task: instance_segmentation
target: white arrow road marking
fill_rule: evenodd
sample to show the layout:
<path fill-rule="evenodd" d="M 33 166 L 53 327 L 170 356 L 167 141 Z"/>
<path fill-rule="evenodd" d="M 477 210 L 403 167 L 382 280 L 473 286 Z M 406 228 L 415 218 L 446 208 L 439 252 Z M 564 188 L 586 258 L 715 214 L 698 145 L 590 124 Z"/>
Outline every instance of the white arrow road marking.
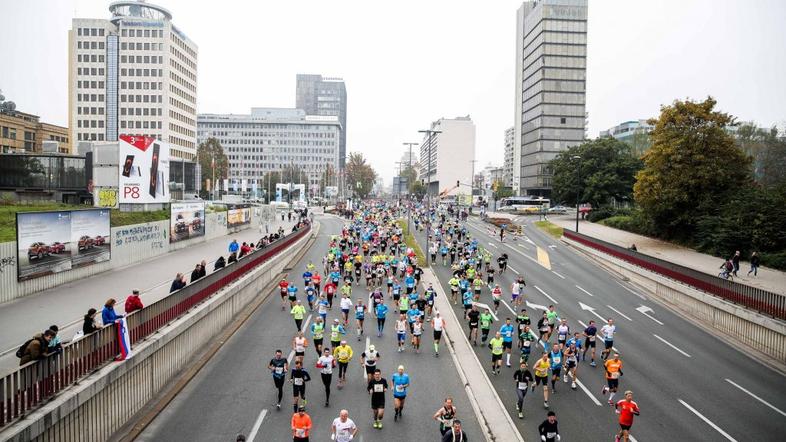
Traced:
<path fill-rule="evenodd" d="M 620 315 L 624 318 L 630 321 L 632 321 L 632 319 L 615 308 L 610 305 L 608 305 L 606 306 L 615 312 Z"/>
<path fill-rule="evenodd" d="M 685 356 L 690 358 L 692 356 L 675 346 L 663 338 L 656 334 L 652 335 L 659 340 L 672 348 Z"/>
<path fill-rule="evenodd" d="M 786 412 L 782 411 L 763 399 L 759 397 L 743 387 L 731 380 L 727 378 L 725 380 L 736 387 L 754 398 L 775 411 L 784 416 L 786 416 Z"/>
<path fill-rule="evenodd" d="M 557 272 L 552 270 L 552 274 L 553 273 L 562 279 L 566 279 L 565 277 Z"/>
<path fill-rule="evenodd" d="M 493 310 L 486 304 L 477 302 L 473 302 L 472 304 L 485 309 L 488 309 L 490 313 L 495 321 L 498 321 L 498 319 Z"/>
<path fill-rule="evenodd" d="M 493 247 L 496 248 L 498 248 L 498 246 L 492 242 L 489 242 L 488 244 Z"/>
<path fill-rule="evenodd" d="M 654 311 L 649 307 L 643 305 L 635 309 L 638 311 L 660 325 L 664 325 L 662 322 L 655 318 L 651 315 L 649 313 Z"/>
<path fill-rule="evenodd" d="M 577 285 L 574 286 L 577 288 L 588 295 L 592 297 L 594 297 L 594 295 L 589 292 L 581 287 Z"/>
<path fill-rule="evenodd" d="M 536 289 L 549 299 L 555 304 L 559 304 L 558 302 L 544 291 L 537 286 L 534 286 L 535 290 Z"/>
<path fill-rule="evenodd" d="M 551 249 L 554 249 L 558 247 L 555 245 L 549 245 L 547 246 Z"/>
<path fill-rule="evenodd" d="M 514 315 L 516 315 L 516 313 L 514 309 L 503 299 L 501 299 L 501 301 L 508 309 Z"/>
<path fill-rule="evenodd" d="M 259 415 L 253 426 L 251 431 L 247 439 L 248 442 L 253 442 L 267 413 L 267 409 L 263 409 Z"/>
<path fill-rule="evenodd" d="M 529 250 L 531 249 L 527 246 L 521 243 L 518 243 L 517 245 L 527 250 Z M 166 284 L 169 281 L 165 281 Z"/>
<path fill-rule="evenodd" d="M 703 415 L 694 408 L 679 398 L 678 400 L 681 404 L 687 408 L 702 420 L 713 428 L 726 438 L 727 440 L 732 442 L 736 442 L 736 439 L 735 439 Z"/>
<path fill-rule="evenodd" d="M 581 302 L 579 302 L 580 307 L 582 310 L 589 311 L 597 317 L 602 321 L 606 321 L 606 319 L 595 311 L 595 308 Z"/>
<path fill-rule="evenodd" d="M 540 265 L 539 261 L 535 259 L 515 248 L 511 245 L 509 244 L 505 244 L 512 250 L 516 252 L 535 263 Z"/>
<path fill-rule="evenodd" d="M 529 301 L 525 301 L 527 307 L 541 310 L 546 311 L 547 309 L 547 307 L 542 305 L 531 303 Z"/>
<path fill-rule="evenodd" d="M 598 400 L 588 389 L 580 380 L 576 379 L 576 383 L 597 406 L 601 406 L 602 405 Z"/>

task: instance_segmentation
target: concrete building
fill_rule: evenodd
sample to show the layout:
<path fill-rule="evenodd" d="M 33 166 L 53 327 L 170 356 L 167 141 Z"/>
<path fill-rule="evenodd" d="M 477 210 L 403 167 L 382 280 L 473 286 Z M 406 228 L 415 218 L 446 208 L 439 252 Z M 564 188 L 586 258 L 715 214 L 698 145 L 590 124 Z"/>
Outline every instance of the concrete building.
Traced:
<path fill-rule="evenodd" d="M 42 122 L 37 115 L 17 111 L 5 112 L 0 110 L 0 153 L 70 153 L 70 146 L 68 129 L 64 127 Z"/>
<path fill-rule="evenodd" d="M 116 141 L 119 134 L 135 134 L 151 136 L 170 143 L 172 157 L 193 161 L 196 155 L 197 49 L 197 45 L 172 23 L 172 15 L 166 9 L 146 2 L 131 0 L 111 2 L 109 9 L 112 15 L 110 19 L 74 18 L 69 35 L 69 122 L 72 144 L 82 141 Z"/>
<path fill-rule="evenodd" d="M 430 129 L 436 131 L 442 131 L 432 135 L 431 140 L 426 133 L 420 146 L 420 167 L 419 178 L 426 183 L 427 191 L 432 195 L 437 195 L 443 192 L 447 195 L 465 194 L 469 195 L 471 189 L 467 186 L 456 187 L 457 181 L 469 186 L 473 178 L 473 161 L 475 157 L 475 125 L 469 116 L 450 119 L 442 118 L 432 123 Z"/>
<path fill-rule="evenodd" d="M 341 126 L 336 116 L 310 116 L 300 109 L 278 108 L 252 108 L 250 114 L 200 114 L 197 118 L 198 125 L 197 136 L 200 143 L 212 137 L 216 138 L 222 146 L 229 162 L 228 180 L 239 182 L 246 180 L 249 189 L 254 182 L 258 183 L 257 189 L 262 190 L 261 180 L 265 179 L 269 172 L 280 171 L 293 165 L 300 167 L 305 173 L 303 181 L 307 180 L 309 185 L 308 189 L 318 186 L 324 171 L 329 163 L 337 171 L 339 163 L 338 148 Z M 295 183 L 300 180 L 296 176 Z"/>
<path fill-rule="evenodd" d="M 514 181 L 514 143 L 515 131 L 513 126 L 505 130 L 504 143 L 503 175 L 503 182 L 506 187 L 518 188 L 518 181 Z"/>
<path fill-rule="evenodd" d="M 559 153 L 583 141 L 585 132 L 586 53 L 587 43 L 587 0 L 537 0 L 524 2 L 517 12 L 515 96 L 513 172 L 514 191 L 521 195 L 533 195 L 550 196 L 552 183 L 552 172 L 548 163 Z"/>
<path fill-rule="evenodd" d="M 635 155 L 640 156 L 650 147 L 651 143 L 648 134 L 655 127 L 644 120 L 633 120 L 624 122 L 605 131 L 599 132 L 599 137 L 611 137 L 629 144 L 633 149 Z"/>
<path fill-rule="evenodd" d="M 340 78 L 322 77 L 321 75 L 297 74 L 296 81 L 296 108 L 304 110 L 307 115 L 330 116 L 336 116 L 341 126 L 341 131 L 338 149 L 340 169 L 344 168 L 346 161 L 347 100 L 347 95 L 344 81 Z"/>

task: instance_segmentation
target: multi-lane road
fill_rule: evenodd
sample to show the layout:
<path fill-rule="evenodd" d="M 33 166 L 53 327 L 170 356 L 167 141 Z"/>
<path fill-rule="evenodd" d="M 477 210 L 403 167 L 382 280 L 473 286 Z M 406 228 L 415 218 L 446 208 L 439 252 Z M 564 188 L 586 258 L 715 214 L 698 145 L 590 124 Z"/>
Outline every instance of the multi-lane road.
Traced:
<path fill-rule="evenodd" d="M 731 346 L 722 337 L 708 333 L 696 325 L 654 302 L 646 293 L 616 278 L 560 242 L 537 229 L 530 220 L 525 220 L 525 236 L 515 240 L 509 236 L 504 243 L 489 233 L 488 225 L 472 217 L 467 224 L 470 233 L 497 257 L 504 252 L 509 256 L 509 270 L 496 278 L 506 292 L 505 303 L 499 311 L 500 322 L 506 317 L 516 318 L 510 306 L 509 291 L 514 277 L 524 276 L 527 284 L 525 291 L 533 323 L 542 315 L 541 307 L 554 305 L 562 318 L 567 318 L 572 331 L 583 331 L 584 326 L 591 318 L 602 324 L 608 318 L 613 318 L 617 326 L 615 344 L 624 363 L 620 392 L 614 400 L 621 399 L 621 392 L 631 389 L 642 414 L 636 418 L 632 432 L 637 441 L 690 440 L 715 441 L 753 441 L 782 440 L 786 430 L 786 383 L 783 376 L 745 354 L 745 349 Z M 581 387 L 574 391 L 561 381 L 549 401 L 551 410 L 557 413 L 563 440 L 611 441 L 617 429 L 616 416 L 600 390 L 605 383 L 603 368 L 591 368 L 588 362 L 580 362 L 578 372 Z M 538 440 L 537 427 L 545 413 L 541 388 L 529 392 L 525 401 L 523 420 L 516 419 L 516 398 L 512 376 L 514 368 L 503 368 L 500 376 L 492 376 L 493 383 L 526 440 Z M 434 268 L 444 288 L 448 289 L 449 269 L 438 264 Z M 490 365 L 490 351 L 484 347 L 476 347 L 476 354 L 486 366 Z M 481 302 L 491 304 L 490 290 L 484 290 Z M 456 311 L 459 316 L 464 309 L 458 304 Z M 518 352 L 514 349 L 514 361 L 518 360 Z M 540 356 L 540 351 L 535 350 L 532 357 Z"/>
<path fill-rule="evenodd" d="M 452 396 L 459 411 L 458 416 L 473 441 L 482 440 L 483 436 L 451 358 L 446 354 L 436 359 L 431 352 L 430 332 L 424 333 L 423 354 L 414 354 L 411 349 L 397 354 L 392 314 L 389 314 L 385 331 L 381 339 L 374 334 L 375 322 L 370 315 L 366 323 L 366 336 L 357 341 L 353 324 L 348 331 L 347 339 L 355 354 L 349 369 L 346 386 L 341 390 L 336 389 L 336 370 L 329 408 L 324 406 L 324 392 L 318 370 L 314 368 L 317 356 L 311 347 L 306 351 L 305 364 L 313 379 L 307 386 L 307 410 L 313 421 L 314 428 L 311 440 L 330 440 L 330 425 L 341 409 L 346 408 L 360 429 L 358 441 L 422 441 L 439 440 L 438 424 L 431 418 L 446 396 Z M 292 387 L 287 382 L 281 410 L 276 409 L 276 393 L 270 373 L 266 368 L 276 349 L 282 349 L 285 356 L 290 356 L 292 339 L 296 330 L 291 315 L 281 310 L 277 287 L 270 287 L 268 298 L 249 319 L 152 423 L 138 440 L 197 441 L 233 440 L 235 434 L 243 434 L 259 442 L 291 440 L 290 421 L 292 414 Z M 403 420 L 393 422 L 393 397 L 388 394 L 383 429 L 372 429 L 370 402 L 360 363 L 360 355 L 368 344 L 374 344 L 381 355 L 379 366 L 388 381 L 399 364 L 403 364 L 411 378 L 411 386 L 406 402 Z M 294 268 L 290 279 L 302 289 L 301 275 L 310 259 L 319 269 L 331 235 L 338 234 L 344 222 L 338 218 L 326 216 L 317 218 L 321 225 L 317 241 Z M 335 304 L 328 316 L 329 323 L 340 314 Z M 356 295 L 367 299 L 369 293 L 362 288 Z"/>

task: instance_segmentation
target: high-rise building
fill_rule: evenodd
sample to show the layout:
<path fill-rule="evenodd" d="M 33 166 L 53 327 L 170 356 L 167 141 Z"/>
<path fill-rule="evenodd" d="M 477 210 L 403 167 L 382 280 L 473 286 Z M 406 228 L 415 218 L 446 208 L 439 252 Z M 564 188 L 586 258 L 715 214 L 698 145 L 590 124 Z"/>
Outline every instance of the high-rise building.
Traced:
<path fill-rule="evenodd" d="M 599 132 L 599 137 L 612 137 L 628 144 L 632 147 L 634 155 L 640 156 L 650 147 L 651 143 L 649 139 L 649 132 L 655 127 L 645 120 L 641 119 L 624 122 L 605 131 Z"/>
<path fill-rule="evenodd" d="M 465 194 L 469 195 L 470 191 L 469 187 L 456 186 L 457 181 L 469 185 L 473 179 L 473 161 L 475 157 L 475 126 L 469 115 L 452 119 L 441 118 L 431 124 L 430 130 L 441 132 L 430 135 L 425 134 L 420 147 L 420 169 L 419 178 L 425 182 L 429 193 L 434 196 L 443 193 L 447 195 Z"/>
<path fill-rule="evenodd" d="M 339 166 L 342 170 L 346 164 L 347 95 L 344 81 L 340 78 L 322 77 L 321 75 L 297 74 L 296 79 L 296 108 L 304 110 L 307 115 L 336 116 L 341 126 L 340 139 L 338 148 L 339 160 Z"/>
<path fill-rule="evenodd" d="M 503 175 L 503 182 L 506 187 L 518 188 L 518 182 L 514 183 L 514 176 L 513 172 L 514 168 L 514 141 L 515 131 L 513 126 L 505 130 L 504 143 Z"/>
<path fill-rule="evenodd" d="M 517 13 L 516 69 L 514 131 L 513 175 L 514 191 L 521 195 L 550 196 L 552 183 L 552 173 L 549 162 L 568 147 L 583 142 L 585 132 L 586 51 L 587 47 L 587 0 L 536 0 L 524 2 Z"/>
<path fill-rule="evenodd" d="M 136 134 L 154 137 L 170 143 L 170 154 L 176 158 L 191 160 L 196 156 L 197 48 L 196 44 L 172 23 L 172 15 L 167 9 L 142 1 L 114 1 L 109 7 L 112 16 L 109 20 L 78 18 L 73 19 L 69 37 L 69 126 L 73 146 L 82 141 L 116 141 L 119 134 Z"/>
<path fill-rule="evenodd" d="M 212 137 L 217 139 L 222 146 L 229 163 L 228 179 L 235 183 L 245 180 L 249 189 L 255 181 L 258 184 L 271 172 L 279 172 L 292 166 L 298 166 L 303 173 L 303 177 L 292 177 L 295 183 L 309 183 L 308 190 L 315 194 L 320 194 L 314 191 L 319 184 L 327 165 L 331 165 L 334 170 L 338 170 L 338 142 L 340 134 L 340 124 L 336 116 L 310 116 L 300 109 L 272 108 L 252 108 L 250 114 L 241 115 L 233 114 L 198 114 L 198 139 L 200 143 Z M 261 190 L 263 186 L 259 184 L 257 188 Z"/>

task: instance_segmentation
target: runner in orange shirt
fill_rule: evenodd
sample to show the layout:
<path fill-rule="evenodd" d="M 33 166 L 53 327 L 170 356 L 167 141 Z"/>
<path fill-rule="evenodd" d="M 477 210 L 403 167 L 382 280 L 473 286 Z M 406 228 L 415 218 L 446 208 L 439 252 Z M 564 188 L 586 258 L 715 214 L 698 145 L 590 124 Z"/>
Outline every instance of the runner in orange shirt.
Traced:
<path fill-rule="evenodd" d="M 620 430 L 615 437 L 615 442 L 621 442 L 619 441 L 629 442 L 629 437 L 630 429 L 633 423 L 634 415 L 638 416 L 640 413 L 637 403 L 632 400 L 633 395 L 632 391 L 629 390 L 624 393 L 624 398 L 616 403 L 615 407 L 615 411 L 619 416 L 619 420 Z"/>
<path fill-rule="evenodd" d="M 305 406 L 300 406 L 297 412 L 293 414 L 291 421 L 291 426 L 293 438 L 293 442 L 309 442 L 309 434 L 312 427 L 312 421 L 309 415 L 305 411 Z"/>
<path fill-rule="evenodd" d="M 604 395 L 608 392 L 610 392 L 608 400 L 608 405 L 614 406 L 613 398 L 618 389 L 619 383 L 619 378 L 623 375 L 622 370 L 623 364 L 618 353 L 614 353 L 613 359 L 606 360 L 605 365 L 607 385 L 603 387 L 602 395 Z"/>

